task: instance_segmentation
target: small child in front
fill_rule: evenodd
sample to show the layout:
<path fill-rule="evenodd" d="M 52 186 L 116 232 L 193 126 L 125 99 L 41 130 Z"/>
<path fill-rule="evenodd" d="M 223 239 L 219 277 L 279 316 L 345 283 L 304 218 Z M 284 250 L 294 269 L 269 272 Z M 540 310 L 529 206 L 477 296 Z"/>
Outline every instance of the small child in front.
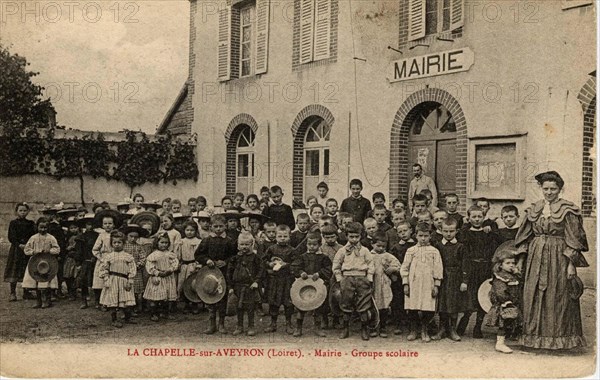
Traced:
<path fill-rule="evenodd" d="M 150 302 L 151 316 L 151 320 L 155 322 L 159 320 L 159 314 L 162 316 L 166 314 L 166 318 L 174 319 L 170 314 L 177 299 L 177 293 L 175 273 L 179 266 L 179 262 L 175 253 L 169 250 L 171 243 L 169 236 L 167 232 L 162 232 L 157 235 L 157 249 L 146 258 L 146 269 L 150 277 L 142 297 Z M 162 306 L 162 313 L 157 309 Z"/>
<path fill-rule="evenodd" d="M 431 233 L 429 224 L 419 223 L 416 228 L 416 236 L 418 244 L 408 249 L 401 268 L 405 299 L 405 309 L 410 311 L 411 331 L 407 337 L 409 341 L 415 340 L 417 335 L 417 322 L 420 322 L 422 342 L 427 342 L 431 340 L 428 334 L 427 327 L 436 312 L 436 302 L 439 292 L 439 287 L 443 278 L 443 266 L 440 252 L 430 244 Z"/>
<path fill-rule="evenodd" d="M 394 256 L 386 251 L 387 241 L 385 233 L 378 231 L 373 238 L 373 248 L 371 252 L 373 256 L 374 267 L 373 288 L 373 296 L 376 306 L 379 310 L 380 316 L 380 322 L 376 330 L 371 331 L 370 337 L 375 337 L 378 335 L 383 338 L 388 338 L 386 326 L 390 315 L 390 307 L 393 296 L 391 285 L 392 283 L 390 276 L 395 275 L 400 276 L 401 262 Z"/>
<path fill-rule="evenodd" d="M 340 308 L 344 313 L 343 329 L 339 339 L 349 338 L 349 325 L 352 314 L 355 310 L 360 316 L 361 322 L 361 336 L 363 340 L 369 340 L 368 326 L 369 318 L 369 310 L 372 306 L 372 286 L 374 271 L 374 264 L 372 255 L 367 248 L 361 246 L 360 242 L 362 230 L 362 225 L 357 222 L 351 222 L 346 227 L 348 243 L 336 253 L 333 263 L 333 271 L 336 281 L 340 283 L 341 293 Z"/>
<path fill-rule="evenodd" d="M 394 330 L 394 335 L 398 335 L 402 334 L 402 325 L 406 325 L 407 319 L 407 314 L 404 305 L 404 294 L 401 276 L 391 275 L 392 283 L 391 287 L 393 296 L 391 304 L 392 319 L 396 322 Z M 401 264 L 403 263 L 407 250 L 411 247 L 417 244 L 412 237 L 413 232 L 411 224 L 407 221 L 399 223 L 396 229 L 398 232 L 398 241 L 388 251 L 397 258 Z"/>
<path fill-rule="evenodd" d="M 110 237 L 112 252 L 105 254 L 100 265 L 100 276 L 103 280 L 104 289 L 102 291 L 100 298 L 100 303 L 108 308 L 111 312 L 112 326 L 120 328 L 124 325 L 117 318 L 117 314 L 120 308 L 123 310 L 125 317 L 125 323 L 137 323 L 131 319 L 131 312 L 130 308 L 136 304 L 133 288 L 134 278 L 136 274 L 136 265 L 133 256 L 123 250 L 125 242 L 125 236 L 122 232 L 116 231 L 112 231 Z"/>

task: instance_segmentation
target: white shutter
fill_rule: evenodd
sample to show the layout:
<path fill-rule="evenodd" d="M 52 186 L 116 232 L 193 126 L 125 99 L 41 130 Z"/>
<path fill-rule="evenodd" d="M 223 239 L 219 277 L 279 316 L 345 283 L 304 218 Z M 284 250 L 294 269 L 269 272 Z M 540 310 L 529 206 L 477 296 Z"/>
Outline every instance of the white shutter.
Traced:
<path fill-rule="evenodd" d="M 450 31 L 460 28 L 464 25 L 464 0 L 451 0 L 450 13 Z"/>
<path fill-rule="evenodd" d="M 409 0 L 408 40 L 409 41 L 413 41 L 424 37 L 426 32 L 425 26 L 426 14 L 426 9 L 425 0 Z"/>
<path fill-rule="evenodd" d="M 256 0 L 256 62 L 255 73 L 259 74 L 267 72 L 268 62 L 268 40 L 269 34 L 270 12 L 270 0 Z"/>
<path fill-rule="evenodd" d="M 218 79 L 222 81 L 229 80 L 231 71 L 231 54 L 230 50 L 231 22 L 231 7 L 228 6 L 219 10 L 219 19 L 218 42 Z"/>
<path fill-rule="evenodd" d="M 304 63 L 311 62 L 313 59 L 314 27 L 314 0 L 300 0 L 300 63 Z"/>
<path fill-rule="evenodd" d="M 315 0 L 315 20 L 314 43 L 314 61 L 330 57 L 330 35 L 331 13 L 331 0 Z"/>

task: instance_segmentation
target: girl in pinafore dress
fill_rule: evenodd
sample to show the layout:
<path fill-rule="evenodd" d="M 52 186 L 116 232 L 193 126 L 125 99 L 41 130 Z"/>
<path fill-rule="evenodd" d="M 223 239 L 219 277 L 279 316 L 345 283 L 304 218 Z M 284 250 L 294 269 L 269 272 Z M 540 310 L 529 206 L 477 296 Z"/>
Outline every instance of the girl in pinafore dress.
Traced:
<path fill-rule="evenodd" d="M 158 234 L 163 233 L 167 233 L 170 241 L 170 244 L 168 248 L 170 251 L 175 252 L 179 249 L 179 245 L 181 244 L 181 234 L 174 227 L 174 218 L 172 214 L 168 213 L 161 215 L 160 219 L 161 223 L 161 228 L 158 232 Z"/>
<path fill-rule="evenodd" d="M 197 236 L 198 230 L 197 224 L 191 220 L 184 223 L 184 232 L 185 236 L 183 239 L 177 254 L 179 260 L 181 265 L 179 271 L 177 289 L 180 300 L 185 300 L 185 304 L 184 314 L 191 310 L 193 314 L 198 314 L 198 304 L 193 303 L 187 299 L 183 293 L 183 284 L 186 279 L 200 267 L 200 264 L 196 262 L 194 254 L 201 241 Z"/>
<path fill-rule="evenodd" d="M 135 297 L 138 312 L 142 312 L 142 298 L 145 288 L 145 283 L 143 275 L 147 253 L 146 249 L 138 242 L 140 236 L 144 237 L 148 235 L 148 231 L 135 224 L 129 224 L 121 229 L 127 238 L 123 248 L 124 251 L 132 255 L 136 266 L 136 274 L 133 280 L 133 290 Z M 136 312 L 132 310 L 132 316 L 137 316 Z"/>
<path fill-rule="evenodd" d="M 166 232 L 158 233 L 157 240 L 157 249 L 146 258 L 146 269 L 150 277 L 143 296 L 145 299 L 150 301 L 151 314 L 151 321 L 159 321 L 159 316 L 158 307 L 161 306 L 163 311 L 169 319 L 174 319 L 169 313 L 177 299 L 177 291 L 175 273 L 179 265 L 179 261 L 175 253 L 169 250 L 171 243 L 169 236 Z"/>
<path fill-rule="evenodd" d="M 8 230 L 8 239 L 11 244 L 4 273 L 4 281 L 10 283 L 10 296 L 9 301 L 17 301 L 16 292 L 17 283 L 22 282 L 28 262 L 28 258 L 25 254 L 23 250 L 30 237 L 35 234 L 35 223 L 26 218 L 30 210 L 29 206 L 25 203 L 18 203 L 15 208 L 16 218 L 10 222 Z M 23 299 L 27 297 L 24 289 Z"/>
<path fill-rule="evenodd" d="M 100 299 L 101 293 L 104 286 L 104 282 L 100 275 L 100 266 L 102 262 L 104 253 L 105 254 L 112 251 L 110 239 L 110 234 L 115 227 L 115 222 L 114 217 L 108 215 L 97 219 L 101 221 L 102 229 L 92 250 L 93 255 L 97 259 L 94 270 L 94 275 L 92 285 L 95 294 L 96 304 L 96 308 L 105 311 L 106 309 L 103 305 L 101 308 Z M 98 214 L 101 215 L 102 211 Z"/>
<path fill-rule="evenodd" d="M 431 340 L 427 331 L 427 326 L 433 317 L 436 310 L 436 302 L 443 274 L 443 266 L 441 256 L 438 250 L 430 245 L 431 229 L 427 223 L 421 222 L 416 227 L 418 244 L 408 249 L 401 268 L 401 274 L 405 297 L 405 308 L 410 314 L 411 327 L 407 340 L 416 340 L 416 332 L 417 322 L 420 322 L 422 342 L 427 342 Z"/>
<path fill-rule="evenodd" d="M 30 238 L 24 248 L 25 255 L 30 256 L 41 253 L 49 253 L 58 256 L 60 252 L 60 248 L 56 239 L 48 233 L 48 229 L 50 222 L 47 218 L 43 217 L 38 219 L 37 223 L 37 233 Z M 24 276 L 22 285 L 24 289 L 36 289 L 36 294 L 37 302 L 34 308 L 46 308 L 52 306 L 49 289 L 58 289 L 58 280 L 56 275 L 50 282 L 38 282 L 32 278 L 27 267 Z"/>
<path fill-rule="evenodd" d="M 123 250 L 125 240 L 125 236 L 122 232 L 114 231 L 109 235 L 113 251 L 105 254 L 100 265 L 100 276 L 104 282 L 104 287 L 101 294 L 100 303 L 108 308 L 111 312 L 112 326 L 119 328 L 124 325 L 117 318 L 117 313 L 119 309 L 123 309 L 125 316 L 125 323 L 137 323 L 131 319 L 131 314 L 130 307 L 135 306 L 135 297 L 133 289 L 134 278 L 136 274 L 136 268 L 133 256 Z"/>

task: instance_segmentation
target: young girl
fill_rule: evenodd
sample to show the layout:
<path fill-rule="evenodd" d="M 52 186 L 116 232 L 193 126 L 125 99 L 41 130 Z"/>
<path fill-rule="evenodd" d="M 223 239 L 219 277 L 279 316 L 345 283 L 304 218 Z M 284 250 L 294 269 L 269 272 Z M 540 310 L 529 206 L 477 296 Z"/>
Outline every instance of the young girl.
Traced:
<path fill-rule="evenodd" d="M 78 264 L 76 260 L 78 252 L 77 251 L 77 240 L 80 239 L 80 231 L 78 222 L 75 217 L 71 217 L 67 220 L 60 223 L 69 230 L 67 231 L 66 238 L 67 242 L 65 260 L 63 266 L 63 278 L 67 286 L 68 296 L 69 300 L 72 301 L 76 300 L 76 290 L 75 281 L 78 276 L 78 273 L 81 268 Z"/>
<path fill-rule="evenodd" d="M 9 302 L 17 301 L 16 292 L 17 283 L 22 282 L 28 262 L 28 258 L 23 251 L 25 245 L 28 241 L 35 233 L 35 223 L 26 218 L 30 210 L 29 205 L 23 202 L 16 205 L 15 210 L 16 218 L 10 222 L 8 230 L 8 239 L 11 244 L 4 273 L 4 281 L 10 283 L 10 291 Z M 23 298 L 26 299 L 26 293 L 24 290 Z"/>
<path fill-rule="evenodd" d="M 170 213 L 171 211 L 171 198 L 166 198 L 162 200 L 161 204 L 161 208 L 156 212 L 160 215 L 161 215 L 164 213 Z"/>
<path fill-rule="evenodd" d="M 197 215 L 192 217 L 192 219 L 196 220 L 198 227 L 198 236 L 201 240 L 204 239 L 210 235 L 210 214 L 205 211 L 201 211 L 197 213 Z"/>
<path fill-rule="evenodd" d="M 24 250 L 25 255 L 30 256 L 41 253 L 49 253 L 58 256 L 60 252 L 60 248 L 56 239 L 48 233 L 48 229 L 50 222 L 46 217 L 40 217 L 37 222 L 37 233 L 32 236 L 25 245 Z M 36 289 L 36 294 L 37 302 L 34 308 L 47 308 L 52 306 L 49 289 L 58 289 L 58 281 L 56 276 L 49 282 L 38 282 L 31 277 L 27 265 L 24 276 L 22 285 L 24 289 Z"/>
<path fill-rule="evenodd" d="M 173 214 L 168 213 L 161 216 L 161 230 L 158 231 L 159 234 L 163 232 L 167 233 L 169 237 L 170 242 L 170 246 L 167 248 L 174 253 L 178 248 L 181 243 L 181 235 L 174 227 L 174 219 Z"/>
<path fill-rule="evenodd" d="M 114 231 L 110 233 L 110 239 L 112 250 L 113 251 L 105 254 L 100 265 L 100 276 L 104 282 L 104 287 L 101 294 L 100 303 L 111 311 L 112 326 L 120 328 L 124 325 L 117 318 L 117 313 L 120 308 L 124 311 L 125 319 L 125 323 L 137 323 L 131 319 L 131 313 L 130 308 L 135 305 L 135 297 L 133 289 L 134 281 L 136 274 L 136 264 L 133 256 L 123 250 L 125 242 L 125 236 L 122 232 Z"/>
<path fill-rule="evenodd" d="M 325 210 L 323 206 L 319 204 L 316 203 L 309 207 L 311 208 L 310 209 L 309 214 L 311 218 L 311 225 L 314 224 L 318 223 L 321 218 L 325 213 Z"/>
<path fill-rule="evenodd" d="M 514 352 L 505 343 L 505 336 L 507 332 L 510 333 L 516 328 L 521 319 L 520 306 L 521 308 L 519 279 L 516 269 L 515 257 L 510 251 L 503 251 L 495 259 L 493 270 L 492 288 L 490 292 L 490 299 L 492 303 L 492 307 L 489 313 L 488 325 L 497 327 L 497 341 L 495 347 L 496 350 L 503 353 L 510 353 Z"/>
<path fill-rule="evenodd" d="M 196 208 L 197 212 L 204 211 L 207 206 L 207 201 L 205 197 L 203 196 L 198 196 L 196 202 Z"/>
<path fill-rule="evenodd" d="M 166 313 L 168 319 L 173 319 L 169 312 L 173 310 L 173 306 L 177 299 L 177 288 L 175 276 L 175 272 L 179 266 L 179 262 L 175 253 L 170 250 L 171 242 L 168 233 L 164 232 L 158 234 L 157 239 L 157 249 L 148 256 L 146 260 L 146 269 L 150 277 L 143 295 L 143 298 L 150 301 L 151 315 L 151 321 L 159 321 L 159 314 L 158 307 L 160 306 L 164 313 Z M 165 314 L 159 313 L 162 317 Z"/>
<path fill-rule="evenodd" d="M 183 293 L 183 284 L 186 278 L 188 277 L 199 268 L 199 264 L 196 262 L 194 254 L 201 241 L 197 236 L 198 232 L 198 228 L 196 223 L 192 221 L 188 221 L 184 223 L 184 237 L 179 249 L 176 253 L 181 265 L 179 269 L 177 288 L 180 300 L 185 300 L 185 304 L 184 314 L 191 310 L 193 314 L 198 314 L 197 304 L 193 303 L 187 299 Z"/>
<path fill-rule="evenodd" d="M 306 205 L 309 210 L 311 209 L 313 205 L 318 204 L 318 200 L 316 196 L 309 196 L 307 199 Z"/>
<path fill-rule="evenodd" d="M 259 202 L 259 208 L 262 214 L 263 211 L 268 208 L 269 204 L 269 202 L 263 199 L 262 198 Z"/>
<path fill-rule="evenodd" d="M 146 258 L 149 252 L 138 242 L 140 237 L 140 236 L 145 237 L 149 235 L 149 231 L 135 224 L 129 224 L 121 229 L 126 239 L 123 250 L 133 257 L 136 269 L 136 273 L 133 279 L 133 292 L 134 294 L 138 312 L 142 312 L 142 295 L 145 289 L 144 273 L 144 269 Z M 135 312 L 131 314 L 134 316 Z"/>
<path fill-rule="evenodd" d="M 93 248 L 99 235 L 94 229 L 94 214 L 86 214 L 83 218 L 79 219 L 78 222 L 83 231 L 76 244 L 77 254 L 77 259 L 78 263 L 81 267 L 77 281 L 81 291 L 82 303 L 79 309 L 84 309 L 88 308 L 88 302 L 89 288 L 92 288 L 93 283 L 95 264 L 96 259 L 93 254 Z"/>
<path fill-rule="evenodd" d="M 442 260 L 439 251 L 430 245 L 430 236 L 431 238 L 430 226 L 426 223 L 419 223 L 416 228 L 418 244 L 408 249 L 405 256 L 401 269 L 401 273 L 405 298 L 405 309 L 409 311 L 411 315 L 411 330 L 406 340 L 412 341 L 416 339 L 416 325 L 419 320 L 421 331 L 421 338 L 423 342 L 429 342 L 430 338 L 427 331 L 428 324 L 433 317 L 436 309 L 436 300 L 440 284 L 443 277 L 443 271 Z"/>
<path fill-rule="evenodd" d="M 133 196 L 132 200 L 133 200 L 132 208 L 130 208 L 127 212 L 127 214 L 134 215 L 140 212 L 145 210 L 142 205 L 144 202 L 144 197 L 139 193 L 138 193 Z"/>
<path fill-rule="evenodd" d="M 116 217 L 106 210 L 96 214 L 96 223 L 100 222 L 102 229 L 92 250 L 93 255 L 97 259 L 94 270 L 94 276 L 92 286 L 95 294 L 96 304 L 96 308 L 105 311 L 106 309 L 103 305 L 101 308 L 100 299 L 101 293 L 104 286 L 104 282 L 100 275 L 100 267 L 104 254 L 108 253 L 112 251 L 110 233 L 117 227 L 115 221 Z"/>
<path fill-rule="evenodd" d="M 258 196 L 254 194 L 251 194 L 247 196 L 246 202 L 247 208 L 246 207 L 246 212 L 253 213 L 261 213 L 261 211 L 259 205 L 259 201 Z"/>

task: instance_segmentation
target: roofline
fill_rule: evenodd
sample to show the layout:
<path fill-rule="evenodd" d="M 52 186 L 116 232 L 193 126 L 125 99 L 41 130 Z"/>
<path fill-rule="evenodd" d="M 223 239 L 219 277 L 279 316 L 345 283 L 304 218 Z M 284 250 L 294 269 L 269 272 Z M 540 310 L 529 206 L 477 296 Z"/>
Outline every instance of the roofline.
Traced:
<path fill-rule="evenodd" d="M 188 82 L 186 81 L 183 86 L 176 98 L 174 102 L 167 112 L 165 116 L 156 131 L 156 134 L 161 134 L 165 132 L 167 127 L 169 123 L 187 95 L 188 91 Z"/>

